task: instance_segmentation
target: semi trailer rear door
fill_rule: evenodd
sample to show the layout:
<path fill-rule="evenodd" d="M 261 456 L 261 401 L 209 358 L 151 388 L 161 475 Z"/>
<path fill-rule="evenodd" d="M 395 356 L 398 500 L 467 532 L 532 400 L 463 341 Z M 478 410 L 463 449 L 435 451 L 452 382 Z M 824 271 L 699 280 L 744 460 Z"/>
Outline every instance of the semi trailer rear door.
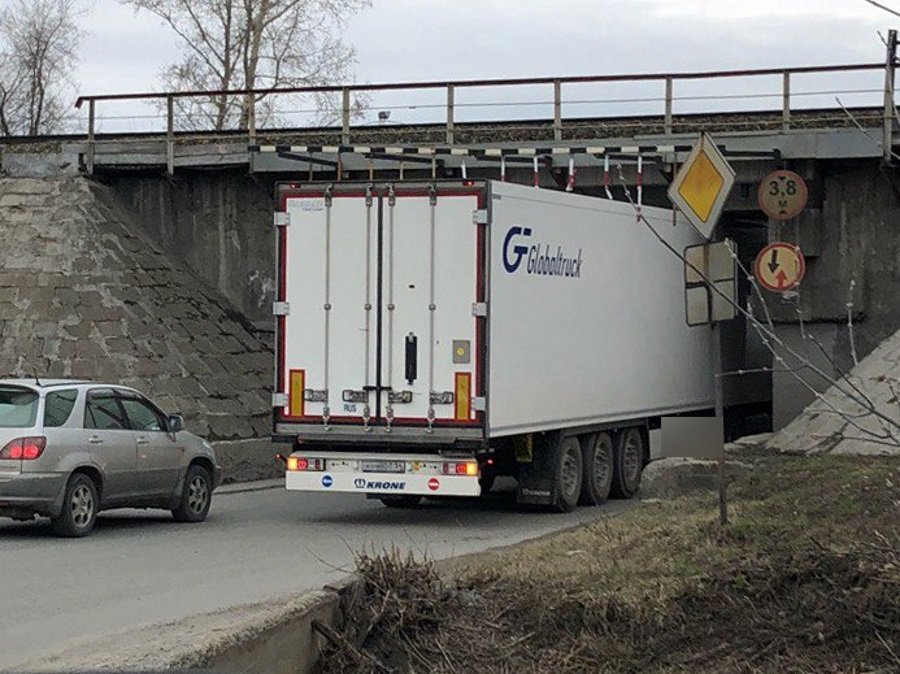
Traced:
<path fill-rule="evenodd" d="M 483 270 L 484 228 L 472 216 L 483 207 L 484 188 L 458 184 L 346 185 L 284 186 L 280 188 L 280 213 L 276 215 L 279 259 L 277 391 L 283 394 L 276 406 L 276 422 L 300 423 L 345 430 L 349 427 L 380 433 L 397 426 L 478 426 L 482 418 L 472 400 L 482 395 L 483 318 L 477 308 L 484 298 Z"/>

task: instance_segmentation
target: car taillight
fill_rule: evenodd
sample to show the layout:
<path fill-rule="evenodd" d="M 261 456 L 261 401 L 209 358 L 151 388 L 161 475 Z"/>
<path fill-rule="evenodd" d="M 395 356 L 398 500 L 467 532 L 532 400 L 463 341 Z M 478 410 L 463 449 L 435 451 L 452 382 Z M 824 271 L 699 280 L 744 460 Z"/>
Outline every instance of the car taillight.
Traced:
<path fill-rule="evenodd" d="M 7 443 L 0 451 L 0 459 L 21 460 L 34 460 L 40 457 L 46 446 L 46 438 L 42 436 L 30 437 L 17 438 Z"/>

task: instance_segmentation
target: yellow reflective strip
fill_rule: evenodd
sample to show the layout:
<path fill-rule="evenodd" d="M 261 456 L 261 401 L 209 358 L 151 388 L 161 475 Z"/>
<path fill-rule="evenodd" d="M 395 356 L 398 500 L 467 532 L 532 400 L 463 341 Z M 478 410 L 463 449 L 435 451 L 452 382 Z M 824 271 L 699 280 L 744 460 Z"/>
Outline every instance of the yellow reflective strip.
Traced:
<path fill-rule="evenodd" d="M 289 414 L 293 417 L 302 417 L 304 413 L 305 370 L 290 370 L 290 377 L 289 400 Z"/>
<path fill-rule="evenodd" d="M 468 421 L 471 417 L 471 373 L 455 373 L 455 419 Z"/>

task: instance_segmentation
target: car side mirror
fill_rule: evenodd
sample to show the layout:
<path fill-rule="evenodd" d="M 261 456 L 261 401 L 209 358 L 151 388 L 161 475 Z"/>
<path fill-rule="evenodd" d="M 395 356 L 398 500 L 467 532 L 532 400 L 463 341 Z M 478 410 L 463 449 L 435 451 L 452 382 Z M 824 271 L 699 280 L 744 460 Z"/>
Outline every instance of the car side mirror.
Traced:
<path fill-rule="evenodd" d="M 179 415 L 169 415 L 167 422 L 167 429 L 169 433 L 176 433 L 182 430 L 184 426 L 183 417 Z"/>

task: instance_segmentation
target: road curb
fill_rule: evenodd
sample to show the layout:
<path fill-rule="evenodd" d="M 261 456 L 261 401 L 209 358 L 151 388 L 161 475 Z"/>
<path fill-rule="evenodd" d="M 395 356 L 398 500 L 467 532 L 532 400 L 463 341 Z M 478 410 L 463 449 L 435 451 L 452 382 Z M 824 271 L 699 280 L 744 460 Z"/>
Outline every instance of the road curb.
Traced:
<path fill-rule="evenodd" d="M 249 492 L 267 490 L 282 487 L 284 487 L 284 478 L 277 478 L 275 479 L 261 480 L 249 482 L 235 483 L 227 484 L 219 486 L 215 491 L 216 494 L 232 494 Z"/>

